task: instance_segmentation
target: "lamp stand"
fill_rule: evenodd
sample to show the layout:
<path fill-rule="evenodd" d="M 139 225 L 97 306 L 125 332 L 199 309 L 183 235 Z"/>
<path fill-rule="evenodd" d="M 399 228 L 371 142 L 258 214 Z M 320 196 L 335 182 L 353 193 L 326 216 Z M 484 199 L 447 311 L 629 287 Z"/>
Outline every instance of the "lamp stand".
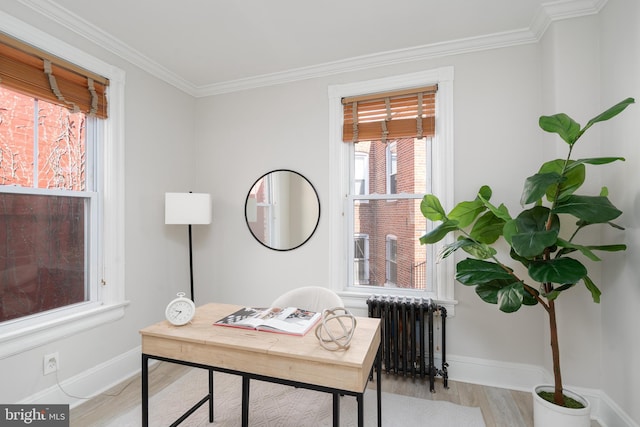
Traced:
<path fill-rule="evenodd" d="M 194 291 L 193 270 L 193 266 L 192 245 L 192 228 L 191 224 L 188 225 L 189 247 L 189 256 L 190 278 L 190 282 L 191 300 L 195 302 L 194 297 Z"/>

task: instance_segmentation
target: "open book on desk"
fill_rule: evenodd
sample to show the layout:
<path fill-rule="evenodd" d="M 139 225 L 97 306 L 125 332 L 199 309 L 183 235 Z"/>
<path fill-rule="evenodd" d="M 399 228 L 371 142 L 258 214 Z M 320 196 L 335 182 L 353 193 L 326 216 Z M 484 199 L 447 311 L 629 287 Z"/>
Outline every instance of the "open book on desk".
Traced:
<path fill-rule="evenodd" d="M 259 308 L 245 307 L 217 321 L 214 325 L 221 326 L 225 326 L 296 335 L 304 335 L 317 323 L 320 318 L 320 313 L 293 307 L 279 308 Z"/>

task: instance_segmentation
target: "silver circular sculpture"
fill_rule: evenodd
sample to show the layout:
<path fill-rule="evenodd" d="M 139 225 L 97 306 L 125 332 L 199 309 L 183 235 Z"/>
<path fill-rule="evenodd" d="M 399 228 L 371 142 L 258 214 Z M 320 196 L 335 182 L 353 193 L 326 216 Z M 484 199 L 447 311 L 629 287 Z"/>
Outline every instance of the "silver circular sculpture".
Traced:
<path fill-rule="evenodd" d="M 323 348 L 332 351 L 348 349 L 356 327 L 356 319 L 347 309 L 340 307 L 329 309 L 325 309 L 322 313 L 322 320 L 315 329 L 316 336 Z"/>

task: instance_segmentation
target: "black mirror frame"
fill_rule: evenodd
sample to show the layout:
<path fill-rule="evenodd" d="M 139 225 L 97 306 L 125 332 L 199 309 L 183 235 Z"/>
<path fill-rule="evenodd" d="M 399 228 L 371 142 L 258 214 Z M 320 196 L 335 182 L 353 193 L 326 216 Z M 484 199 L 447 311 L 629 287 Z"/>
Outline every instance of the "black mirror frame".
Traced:
<path fill-rule="evenodd" d="M 299 248 L 308 242 L 315 233 L 319 225 L 321 214 L 321 206 L 318 193 L 315 187 L 305 176 L 298 172 L 290 169 L 275 169 L 265 173 L 255 180 L 250 187 L 245 200 L 244 210 L 245 222 L 251 234 L 255 240 L 265 247 L 272 250 L 282 252 L 290 251 Z M 297 175 L 307 182 L 313 191 L 316 197 L 318 209 L 317 219 L 313 229 L 309 234 L 307 238 L 298 245 L 288 248 L 277 248 L 269 246 L 255 235 L 249 223 L 247 212 L 249 197 L 251 195 L 251 191 L 259 181 L 268 175 L 277 172 L 289 172 Z"/>

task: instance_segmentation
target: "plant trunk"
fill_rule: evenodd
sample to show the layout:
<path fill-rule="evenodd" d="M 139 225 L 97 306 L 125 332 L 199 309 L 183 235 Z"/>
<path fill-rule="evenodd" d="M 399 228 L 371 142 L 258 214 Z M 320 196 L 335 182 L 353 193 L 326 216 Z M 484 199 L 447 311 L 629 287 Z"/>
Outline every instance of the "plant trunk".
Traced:
<path fill-rule="evenodd" d="M 555 305 L 555 300 L 549 300 L 549 310 L 548 310 L 550 325 L 550 340 L 552 352 L 553 369 L 554 379 L 554 403 L 558 405 L 564 406 L 564 402 L 563 387 L 560 366 L 560 359 L 557 327 Z"/>

